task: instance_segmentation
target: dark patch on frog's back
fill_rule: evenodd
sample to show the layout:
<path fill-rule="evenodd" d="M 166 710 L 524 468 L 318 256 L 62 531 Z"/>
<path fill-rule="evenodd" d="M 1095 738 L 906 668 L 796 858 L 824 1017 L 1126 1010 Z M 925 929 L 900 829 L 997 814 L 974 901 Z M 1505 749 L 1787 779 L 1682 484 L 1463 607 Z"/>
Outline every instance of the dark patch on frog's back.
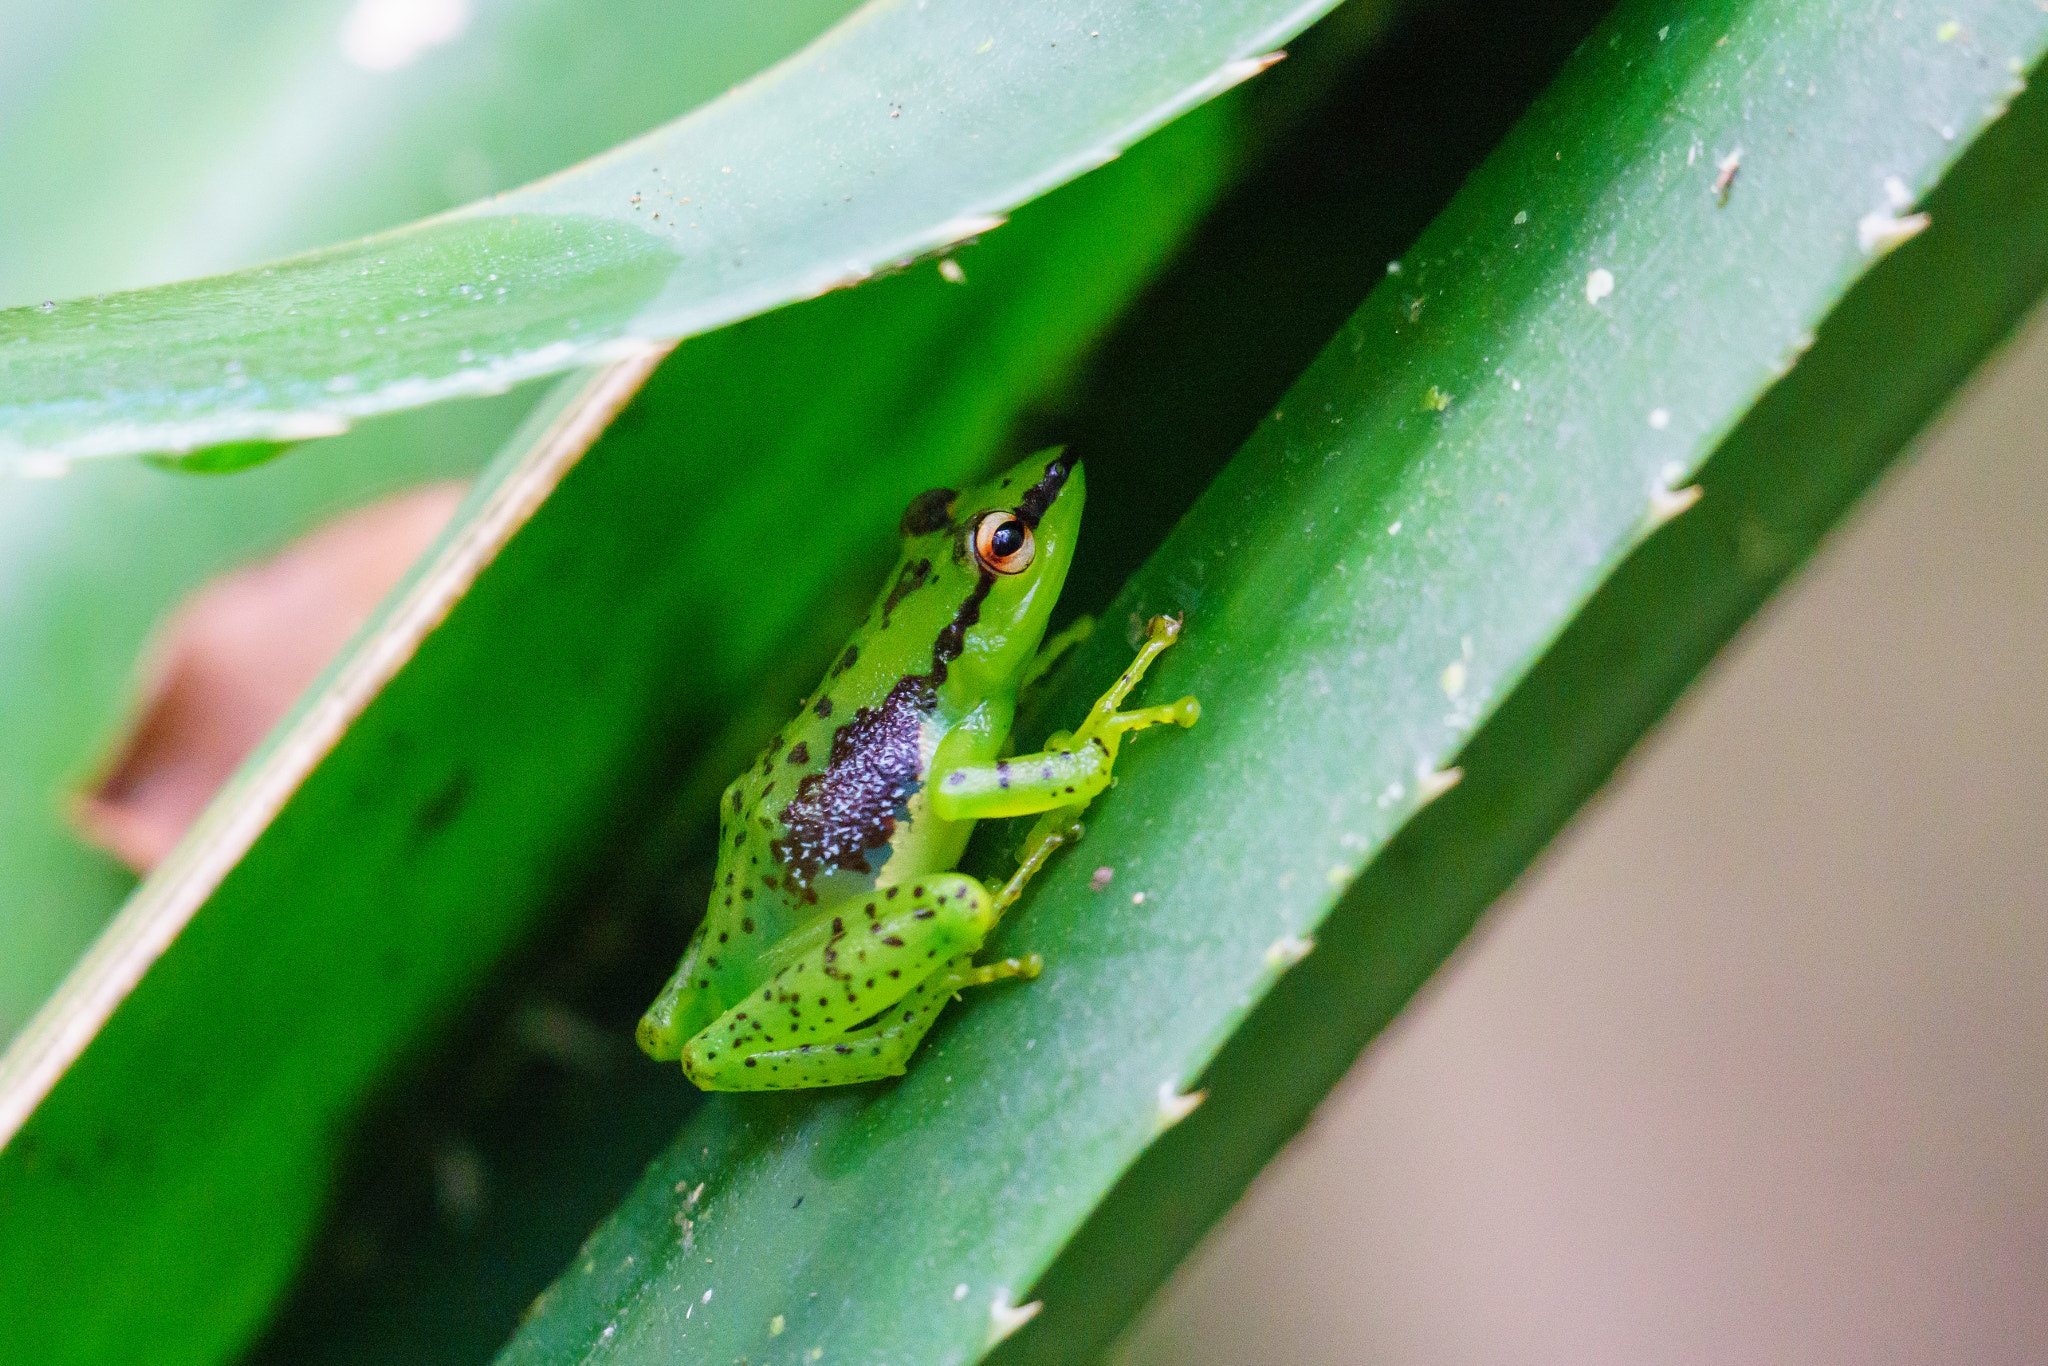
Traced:
<path fill-rule="evenodd" d="M 995 575 L 983 571 L 952 620 L 935 635 L 930 673 L 901 678 L 878 705 L 858 708 L 852 718 L 834 732 L 826 767 L 803 778 L 780 816 L 788 834 L 772 844 L 774 856 L 789 872 L 789 883 L 809 900 L 816 900 L 811 885 L 825 871 L 873 872 L 866 852 L 886 845 L 893 835 L 898 816 L 920 779 L 922 719 L 934 710 L 951 664 L 963 652 L 966 632 L 976 624 Z"/>
<path fill-rule="evenodd" d="M 836 701 L 827 691 L 859 659 L 859 647 L 850 644 L 834 665 L 809 710 L 822 722 L 852 706 L 853 715 L 835 729 L 800 715 L 798 733 L 778 738 L 778 748 L 808 728 L 813 745 L 792 747 L 787 759 L 793 764 L 814 763 L 832 729 L 825 765 L 801 778 L 793 795 L 777 814 L 785 833 L 770 844 L 771 859 L 787 870 L 786 891 L 815 904 L 814 880 L 830 871 L 873 873 L 868 854 L 888 845 L 920 778 L 924 719 L 934 711 L 951 664 L 963 654 L 966 635 L 976 624 L 996 576 L 976 567 L 974 584 L 944 627 L 933 638 L 931 671 L 899 679 L 879 702 L 861 707 L 843 693 Z M 939 488 L 913 499 L 901 522 L 905 536 L 947 535 L 956 559 L 967 559 L 965 539 L 950 518 L 959 510 L 957 492 Z M 881 603 L 876 633 L 904 629 L 891 615 L 913 593 L 938 586 L 931 559 L 922 556 L 904 563 Z M 1015 510 L 1020 519 L 1034 528 L 1062 491 L 1073 464 L 1062 456 L 1048 460 L 1039 478 L 1019 495 Z"/>

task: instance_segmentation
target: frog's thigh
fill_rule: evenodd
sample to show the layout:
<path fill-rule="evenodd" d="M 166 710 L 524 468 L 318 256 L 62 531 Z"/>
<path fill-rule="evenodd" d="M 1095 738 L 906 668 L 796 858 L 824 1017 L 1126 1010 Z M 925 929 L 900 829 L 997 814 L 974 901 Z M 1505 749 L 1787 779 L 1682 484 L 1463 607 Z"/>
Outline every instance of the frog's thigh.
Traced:
<path fill-rule="evenodd" d="M 970 956 L 963 954 L 920 982 L 869 1025 L 828 1042 L 807 1043 L 788 1048 L 772 1046 L 750 1054 L 719 1073 L 714 1081 L 697 1080 L 706 1089 L 781 1089 L 855 1084 L 904 1074 L 911 1057 L 945 1005 L 974 978 Z"/>
<path fill-rule="evenodd" d="M 781 969 L 758 989 L 696 1035 L 683 1050 L 682 1065 L 693 1081 L 704 1089 L 749 1090 L 837 1084 L 884 1073 L 846 1075 L 841 1046 L 902 1023 L 892 1008 L 907 997 L 922 1001 L 918 988 L 979 946 L 994 920 L 990 894 L 974 879 L 958 874 L 939 874 L 849 900 L 821 915 L 831 926 L 826 940 Z M 916 1032 L 920 1038 L 936 1005 Z"/>

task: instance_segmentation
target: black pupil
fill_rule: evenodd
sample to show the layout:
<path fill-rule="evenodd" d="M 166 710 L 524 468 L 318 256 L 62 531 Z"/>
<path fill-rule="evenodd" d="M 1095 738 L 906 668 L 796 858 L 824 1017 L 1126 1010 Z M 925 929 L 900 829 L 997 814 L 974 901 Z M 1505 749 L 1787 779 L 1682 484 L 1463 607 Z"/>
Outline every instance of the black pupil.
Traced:
<path fill-rule="evenodd" d="M 991 532 L 990 545 L 995 559 L 1006 559 L 1018 553 L 1024 546 L 1025 532 L 1020 522 L 1011 517 L 1003 521 Z"/>

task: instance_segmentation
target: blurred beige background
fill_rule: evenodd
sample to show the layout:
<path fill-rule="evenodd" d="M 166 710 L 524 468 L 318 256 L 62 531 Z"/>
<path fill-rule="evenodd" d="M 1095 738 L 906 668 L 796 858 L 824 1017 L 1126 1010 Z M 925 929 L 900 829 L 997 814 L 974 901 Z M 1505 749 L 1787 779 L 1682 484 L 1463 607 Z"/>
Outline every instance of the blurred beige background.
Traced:
<path fill-rule="evenodd" d="M 2048 311 L 2043 311 L 1729 651 L 1352 1075 L 1164 1292 L 1114 1355 L 1124 1366 L 1364 1363 L 2048 1363 L 2048 466 Z"/>

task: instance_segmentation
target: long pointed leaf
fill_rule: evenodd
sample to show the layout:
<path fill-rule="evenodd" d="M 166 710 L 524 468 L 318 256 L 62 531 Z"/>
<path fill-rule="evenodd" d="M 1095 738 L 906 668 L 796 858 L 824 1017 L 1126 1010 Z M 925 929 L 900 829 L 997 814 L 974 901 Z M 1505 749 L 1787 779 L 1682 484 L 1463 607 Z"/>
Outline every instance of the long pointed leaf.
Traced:
<path fill-rule="evenodd" d="M 875 0 L 809 48 L 688 117 L 557 176 L 393 233 L 234 275 L 0 313 L 0 462 L 85 456 L 332 435 L 362 416 L 467 395 L 617 357 L 835 288 L 991 230 L 1015 207 L 1113 158 L 1142 135 L 1261 69 L 1267 53 L 1329 8 L 1333 0 L 1177 0 L 1133 10 L 1106 10 L 1087 0 L 1026 5 Z"/>
<path fill-rule="evenodd" d="M 1045 1286 L 1046 1307 L 1004 1355 L 1075 1361 L 1142 1295 L 1645 725 L 2042 287 L 2048 214 L 2037 156 L 2042 101 L 2030 95 L 1940 196 L 1969 219 L 1957 244 L 1909 242 L 1839 314 L 1842 332 L 1773 393 L 1918 198 L 2009 102 L 2048 41 L 2048 19 L 1990 5 L 1868 14 L 1824 1 L 1759 0 L 1702 14 L 1625 4 L 1334 343 L 1120 599 L 1108 619 L 1185 611 L 1189 636 L 1156 670 L 1149 694 L 1202 696 L 1202 726 L 1133 746 L 1081 849 L 1047 874 L 995 947 L 1045 953 L 1047 975 L 1025 988 L 982 995 L 940 1027 L 901 1082 L 835 1094 L 713 1098 L 553 1290 L 502 1360 L 970 1361 L 1027 1319 L 1017 1306 L 1080 1229 L 1084 1240 Z M 1038 725 L 1068 720 L 1120 662 L 1113 631 L 1086 650 Z M 1212 1065 L 1219 1091 L 1104 1207 Z M 1947 303 L 1952 321 L 1924 347 L 1900 339 L 1902 318 Z M 1856 373 L 1867 342 L 1889 336 L 1881 391 Z M 1947 284 L 1976 250 L 1991 269 L 1974 289 Z M 1689 479 L 1728 473 L 1696 513 Z M 1586 748 L 1552 755 L 1560 732 Z M 1721 179 L 1739 143 L 1739 180 Z"/>

